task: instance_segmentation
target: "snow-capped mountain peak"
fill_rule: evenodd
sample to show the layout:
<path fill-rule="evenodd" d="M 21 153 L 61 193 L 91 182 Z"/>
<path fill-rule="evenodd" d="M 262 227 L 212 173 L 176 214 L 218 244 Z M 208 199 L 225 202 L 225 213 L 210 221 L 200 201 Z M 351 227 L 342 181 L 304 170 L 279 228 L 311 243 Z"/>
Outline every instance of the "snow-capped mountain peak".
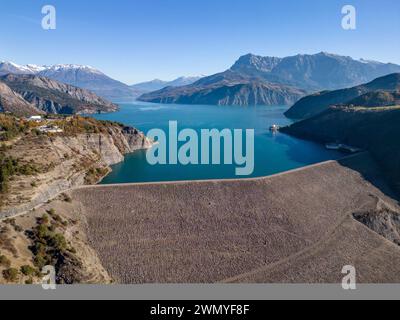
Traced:
<path fill-rule="evenodd" d="M 25 74 L 35 74 L 44 73 L 48 71 L 51 72 L 63 72 L 80 70 L 96 74 L 104 74 L 96 69 L 90 66 L 84 65 L 70 64 L 66 64 L 48 65 L 44 66 L 32 64 L 24 65 L 20 65 L 13 62 L 7 61 L 2 61 L 0 64 L 0 74 L 12 73 Z"/>
<path fill-rule="evenodd" d="M 67 64 L 56 64 L 58 65 L 46 66 L 45 65 L 44 70 L 55 71 L 63 71 L 78 70 L 82 70 L 94 73 L 101 74 L 103 73 L 93 67 L 87 65 Z"/>
<path fill-rule="evenodd" d="M 33 73 L 33 71 L 27 66 L 18 65 L 18 64 L 8 61 L 3 61 L 1 62 L 0 63 L 0 73 L 4 73 L 2 74 L 9 73 L 29 74 Z"/>
<path fill-rule="evenodd" d="M 29 64 L 25 66 L 22 66 L 29 70 L 33 72 L 34 73 L 40 72 L 46 69 L 44 66 L 37 65 L 33 64 Z"/>

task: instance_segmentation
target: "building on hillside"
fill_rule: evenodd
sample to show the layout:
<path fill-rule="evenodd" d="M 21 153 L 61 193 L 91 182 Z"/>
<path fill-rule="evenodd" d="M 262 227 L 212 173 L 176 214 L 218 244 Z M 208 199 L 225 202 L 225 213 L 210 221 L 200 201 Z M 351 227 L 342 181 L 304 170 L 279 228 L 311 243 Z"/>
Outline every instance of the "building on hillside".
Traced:
<path fill-rule="evenodd" d="M 62 133 L 63 131 L 64 130 L 58 127 L 59 126 L 45 125 L 47 126 L 42 126 L 38 128 L 39 131 L 43 133 Z"/>
<path fill-rule="evenodd" d="M 26 119 L 29 121 L 36 122 L 41 122 L 42 120 L 42 116 L 38 116 L 34 115 L 36 116 L 32 116 Z"/>

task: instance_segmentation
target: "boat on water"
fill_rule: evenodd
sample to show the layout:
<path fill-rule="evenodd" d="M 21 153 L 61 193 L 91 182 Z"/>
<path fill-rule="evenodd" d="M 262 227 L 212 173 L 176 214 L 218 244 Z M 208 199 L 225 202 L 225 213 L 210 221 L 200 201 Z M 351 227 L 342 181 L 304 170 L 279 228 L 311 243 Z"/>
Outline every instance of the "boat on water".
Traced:
<path fill-rule="evenodd" d="M 274 124 L 268 129 L 272 132 L 278 132 L 280 128 L 281 127 L 275 124 Z"/>
<path fill-rule="evenodd" d="M 335 143 L 330 143 L 326 144 L 326 149 L 331 150 L 340 150 L 341 148 L 341 144 Z"/>
<path fill-rule="evenodd" d="M 353 153 L 361 152 L 362 150 L 362 149 L 344 144 L 336 143 L 329 143 L 325 145 L 327 150 L 335 150 L 348 152 Z"/>

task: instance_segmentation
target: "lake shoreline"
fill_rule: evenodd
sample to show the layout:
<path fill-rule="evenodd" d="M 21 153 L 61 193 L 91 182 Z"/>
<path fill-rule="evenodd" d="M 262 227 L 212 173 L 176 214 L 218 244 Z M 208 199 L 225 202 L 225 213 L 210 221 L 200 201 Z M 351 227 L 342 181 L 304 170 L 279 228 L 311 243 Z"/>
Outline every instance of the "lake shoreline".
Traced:
<path fill-rule="evenodd" d="M 344 154 L 335 151 L 327 150 L 319 144 L 284 134 L 270 132 L 270 126 L 276 124 L 282 127 L 291 124 L 292 121 L 283 115 L 289 106 L 264 106 L 246 107 L 179 105 L 169 105 L 145 103 L 138 103 L 134 104 L 121 104 L 119 112 L 106 115 L 95 115 L 95 119 L 115 121 L 130 125 L 134 125 L 146 133 L 153 129 L 160 129 L 168 134 L 169 121 L 177 121 L 179 129 L 192 129 L 199 134 L 202 129 L 215 129 L 219 130 L 228 129 L 255 129 L 255 155 L 254 172 L 248 178 L 267 176 L 305 166 L 330 160 L 340 159 Z M 197 180 L 236 179 L 236 165 L 160 165 L 152 166 L 147 161 L 145 152 L 138 152 L 126 156 L 124 162 L 112 166 L 113 171 L 102 180 L 101 184 L 108 184 Z"/>

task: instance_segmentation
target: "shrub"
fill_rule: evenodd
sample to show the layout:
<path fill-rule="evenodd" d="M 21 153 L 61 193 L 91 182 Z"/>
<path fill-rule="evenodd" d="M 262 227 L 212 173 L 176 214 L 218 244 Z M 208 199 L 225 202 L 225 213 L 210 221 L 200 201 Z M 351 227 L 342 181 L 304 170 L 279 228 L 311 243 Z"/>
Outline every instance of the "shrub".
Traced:
<path fill-rule="evenodd" d="M 0 152 L 0 192 L 5 193 L 8 191 L 8 182 L 12 179 L 14 175 L 32 175 L 41 171 L 32 163 L 20 165 L 18 159 L 8 156 L 4 152 Z"/>
<path fill-rule="evenodd" d="M 37 237 L 39 241 L 43 241 L 44 240 L 48 237 L 50 232 L 48 228 L 45 224 L 40 224 L 37 228 Z"/>
<path fill-rule="evenodd" d="M 18 232 L 23 232 L 24 231 L 22 227 L 17 225 L 13 226 L 15 231 Z"/>
<path fill-rule="evenodd" d="M 51 237 L 50 238 L 48 244 L 55 249 L 61 252 L 65 252 L 66 251 L 68 246 L 67 243 L 67 242 L 64 236 L 60 234 L 55 234 Z"/>
<path fill-rule="evenodd" d="M 62 195 L 64 201 L 70 203 L 72 202 L 72 198 L 68 195 L 64 193 Z"/>
<path fill-rule="evenodd" d="M 19 272 L 17 269 L 13 268 L 10 268 L 3 271 L 3 276 L 5 280 L 9 282 L 13 282 L 17 281 Z"/>
<path fill-rule="evenodd" d="M 49 215 L 45 214 L 40 218 L 38 220 L 39 225 L 47 225 L 50 221 Z"/>
<path fill-rule="evenodd" d="M 21 273 L 26 276 L 32 276 L 36 274 L 37 274 L 37 270 L 31 266 L 27 265 L 25 265 L 20 268 Z"/>
<path fill-rule="evenodd" d="M 9 268 L 11 264 L 10 260 L 6 257 L 4 255 L 0 255 L 0 265 L 4 267 Z"/>
<path fill-rule="evenodd" d="M 41 253 L 37 255 L 36 255 L 34 259 L 34 264 L 40 269 L 41 269 L 45 266 L 49 264 L 50 261 L 48 260 L 46 255 Z"/>

